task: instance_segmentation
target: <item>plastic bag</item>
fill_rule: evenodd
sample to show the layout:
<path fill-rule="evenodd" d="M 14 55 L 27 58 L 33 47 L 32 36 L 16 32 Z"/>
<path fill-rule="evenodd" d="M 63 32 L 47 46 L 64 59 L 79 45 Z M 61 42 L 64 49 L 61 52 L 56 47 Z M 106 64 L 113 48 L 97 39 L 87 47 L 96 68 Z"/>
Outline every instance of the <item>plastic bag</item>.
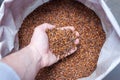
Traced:
<path fill-rule="evenodd" d="M 120 48 L 119 42 L 120 44 L 120 29 L 119 24 L 118 24 L 116 19 L 110 9 L 106 3 L 111 1 L 107 0 L 78 0 L 78 1 L 83 3 L 84 4 L 88 7 L 95 11 L 95 12 L 99 17 L 101 20 L 103 28 L 106 34 L 106 40 L 101 50 L 100 55 L 98 61 L 96 70 L 88 77 L 82 78 L 79 80 L 100 80 L 104 78 L 109 72 L 117 66 L 120 61 L 120 56 L 119 52 Z M 18 37 L 17 33 L 25 17 L 29 14 L 36 8 L 44 3 L 50 1 L 48 0 L 4 0 L 4 1 L 1 6 L 0 11 L 0 56 L 1 58 L 5 56 L 14 51 L 18 50 L 19 46 Z"/>

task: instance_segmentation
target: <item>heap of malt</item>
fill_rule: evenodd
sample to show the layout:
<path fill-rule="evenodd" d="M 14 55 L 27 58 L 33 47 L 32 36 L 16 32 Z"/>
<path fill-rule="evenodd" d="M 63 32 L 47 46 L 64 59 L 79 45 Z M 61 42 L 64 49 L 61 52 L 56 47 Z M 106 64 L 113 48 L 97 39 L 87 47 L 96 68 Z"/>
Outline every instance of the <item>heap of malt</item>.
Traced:
<path fill-rule="evenodd" d="M 78 78 L 89 76 L 95 69 L 96 67 L 100 51 L 105 40 L 105 34 L 102 28 L 101 23 L 99 19 L 94 12 L 82 4 L 74 0 L 53 0 L 49 2 L 42 5 L 36 9 L 29 15 L 27 16 L 25 20 L 24 20 L 19 32 L 19 40 L 20 48 L 24 48 L 23 47 L 28 45 L 32 36 L 34 29 L 37 26 L 44 23 L 49 23 L 58 27 L 63 26 L 74 26 L 77 31 L 79 32 L 80 36 L 80 47 L 78 47 L 78 50 L 73 54 L 67 57 L 53 65 L 49 67 L 42 69 L 41 69 L 36 78 L 36 80 L 75 80 Z"/>
<path fill-rule="evenodd" d="M 71 50 L 75 48 L 76 47 L 78 46 L 74 43 L 77 38 L 77 37 L 74 31 L 73 31 L 69 29 L 63 29 L 65 30 L 55 28 L 51 30 L 49 29 L 46 31 L 48 36 L 49 42 L 49 47 L 51 52 L 52 50 L 52 54 L 53 52 L 57 57 L 58 55 L 60 59 L 64 58 L 69 52 Z"/>

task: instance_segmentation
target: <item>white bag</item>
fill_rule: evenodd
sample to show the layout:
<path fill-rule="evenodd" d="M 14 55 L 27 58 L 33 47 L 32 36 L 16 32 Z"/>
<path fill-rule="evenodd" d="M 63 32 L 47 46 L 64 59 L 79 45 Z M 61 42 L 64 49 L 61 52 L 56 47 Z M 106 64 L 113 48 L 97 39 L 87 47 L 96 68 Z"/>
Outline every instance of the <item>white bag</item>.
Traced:
<path fill-rule="evenodd" d="M 105 4 L 107 3 L 111 1 L 112 0 L 78 0 L 78 1 L 83 3 L 84 4 L 88 7 L 95 11 L 95 12 L 101 20 L 103 28 L 106 34 L 106 40 L 101 50 L 100 55 L 98 61 L 96 70 L 88 77 L 80 79 L 78 80 L 100 80 L 104 78 L 107 74 L 117 66 L 120 61 L 120 53 L 119 55 L 120 47 L 120 27 L 116 20 L 116 19 L 110 10 L 110 8 Z M 29 14 L 35 9 L 39 6 L 46 2 L 50 1 L 48 0 L 4 0 L 4 1 L 1 6 L 0 11 L 0 56 L 1 58 L 14 51 L 18 50 L 19 47 L 18 36 L 17 34 L 19 29 L 20 28 L 23 21 L 25 17 Z"/>

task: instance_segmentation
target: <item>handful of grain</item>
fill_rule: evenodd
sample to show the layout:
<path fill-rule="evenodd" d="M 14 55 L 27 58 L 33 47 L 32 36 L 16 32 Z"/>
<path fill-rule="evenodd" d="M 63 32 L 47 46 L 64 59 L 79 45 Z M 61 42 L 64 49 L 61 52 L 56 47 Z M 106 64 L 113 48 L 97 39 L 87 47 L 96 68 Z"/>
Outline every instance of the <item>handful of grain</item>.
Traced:
<path fill-rule="evenodd" d="M 77 37 L 75 33 L 75 31 L 73 31 L 70 29 L 62 29 L 64 30 L 57 28 L 55 28 L 51 30 L 50 29 L 46 30 L 48 36 L 49 42 L 50 51 L 52 51 L 52 53 L 56 54 L 54 55 L 58 57 L 58 55 L 60 59 L 61 59 L 69 55 L 68 53 L 71 51 L 69 50 L 76 49 L 74 48 L 78 46 L 75 44 L 75 39 L 76 41 Z"/>

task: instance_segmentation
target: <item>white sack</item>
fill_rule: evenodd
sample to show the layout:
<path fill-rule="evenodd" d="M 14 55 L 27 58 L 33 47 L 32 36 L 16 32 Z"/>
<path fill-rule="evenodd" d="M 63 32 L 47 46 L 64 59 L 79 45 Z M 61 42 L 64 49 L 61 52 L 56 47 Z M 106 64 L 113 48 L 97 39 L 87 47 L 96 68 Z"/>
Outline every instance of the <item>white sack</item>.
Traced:
<path fill-rule="evenodd" d="M 119 42 L 120 44 L 120 28 L 115 18 L 108 7 L 107 6 L 105 2 L 104 3 L 104 0 L 79 0 L 77 1 L 81 2 L 93 10 L 94 10 L 101 20 L 103 28 L 106 34 L 106 40 L 101 50 L 96 70 L 93 73 L 93 74 L 88 77 L 79 80 L 100 80 L 104 78 L 113 68 L 115 68 L 120 61 L 120 56 L 119 52 L 120 48 Z M 17 33 L 25 17 L 29 14 L 36 8 L 44 3 L 50 1 L 48 0 L 4 0 L 4 1 L 1 6 L 0 11 L 0 57 L 3 57 L 12 52 L 18 50 L 19 46 L 18 37 Z M 106 1 L 107 3 L 107 0 L 105 0 Z"/>

